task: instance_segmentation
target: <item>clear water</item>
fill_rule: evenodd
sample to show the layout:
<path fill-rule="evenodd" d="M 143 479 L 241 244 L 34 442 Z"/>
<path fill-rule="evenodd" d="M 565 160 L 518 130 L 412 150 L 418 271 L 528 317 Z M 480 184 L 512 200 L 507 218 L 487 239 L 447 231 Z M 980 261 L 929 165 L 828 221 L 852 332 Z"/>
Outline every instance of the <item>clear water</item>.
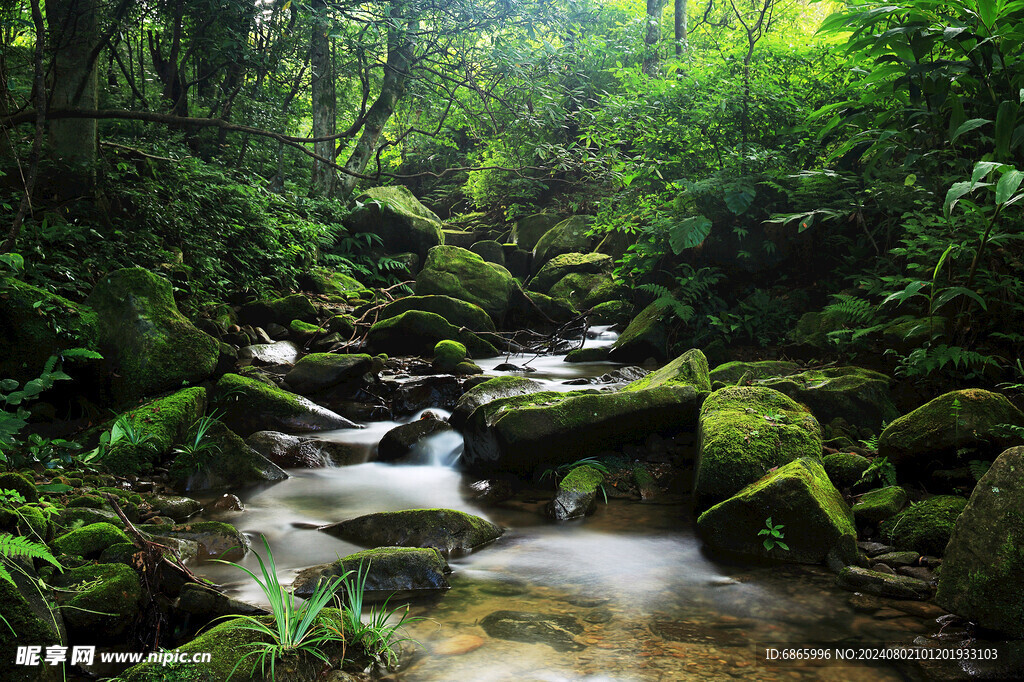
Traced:
<path fill-rule="evenodd" d="M 834 576 L 820 568 L 799 566 L 751 567 L 715 562 L 703 554 L 686 504 L 648 504 L 613 500 L 582 522 L 560 525 L 546 523 L 541 512 L 547 492 L 511 505 L 484 508 L 473 502 L 468 480 L 450 466 L 461 448 L 461 437 L 447 435 L 422 452 L 419 464 L 390 465 L 372 462 L 341 468 L 290 471 L 292 478 L 272 486 L 239 492 L 246 511 L 219 515 L 248 534 L 262 554 L 261 535 L 271 544 L 282 581 L 289 582 L 298 570 L 363 549 L 309 528 L 377 511 L 444 506 L 480 515 L 510 529 L 500 540 L 467 557 L 453 560 L 452 589 L 437 597 L 413 603 L 413 613 L 428 618 L 407 630 L 423 646 L 409 647 L 403 668 L 392 679 L 409 681 L 570 680 L 799 679 L 871 680 L 908 679 L 890 667 L 769 668 L 755 657 L 757 642 L 910 642 L 915 635 L 936 631 L 933 616 L 914 617 L 888 607 L 867 616 L 851 605 L 852 595 L 833 586 Z M 571 635 L 572 648 L 489 637 L 479 621 L 499 609 L 577 619 L 579 632 Z M 243 599 L 259 603 L 262 595 L 236 568 L 206 563 L 199 571 Z M 567 377 L 601 374 L 614 367 L 607 362 L 584 367 L 545 357 L 534 361 L 539 377 L 554 385 Z M 363 444 L 369 450 L 396 422 L 377 422 L 364 429 L 323 433 L 322 438 Z M 256 570 L 255 554 L 250 553 L 242 563 Z"/>

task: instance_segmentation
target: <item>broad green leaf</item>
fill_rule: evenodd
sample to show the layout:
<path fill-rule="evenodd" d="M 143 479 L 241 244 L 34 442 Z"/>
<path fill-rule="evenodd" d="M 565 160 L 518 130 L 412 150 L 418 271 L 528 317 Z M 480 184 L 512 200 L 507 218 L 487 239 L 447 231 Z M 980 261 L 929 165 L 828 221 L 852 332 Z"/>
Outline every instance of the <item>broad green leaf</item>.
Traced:
<path fill-rule="evenodd" d="M 973 183 L 968 181 L 962 181 L 953 184 L 948 191 L 943 204 L 944 215 L 949 216 L 953 208 L 960 199 L 972 191 L 973 187 Z"/>
<path fill-rule="evenodd" d="M 724 199 L 727 207 L 733 214 L 740 215 L 747 211 L 752 204 L 756 196 L 756 189 L 749 185 L 743 185 L 725 190 Z"/>
<path fill-rule="evenodd" d="M 1014 169 L 1010 169 L 1002 175 L 996 185 L 995 194 L 995 201 L 997 205 L 1005 204 L 1014 194 L 1024 180 L 1024 172 Z"/>
<path fill-rule="evenodd" d="M 936 298 L 931 309 L 937 310 L 950 301 L 959 296 L 965 296 L 972 299 L 980 305 L 983 310 L 987 310 L 987 306 L 983 298 L 975 291 L 962 287 L 950 287 L 943 290 Z"/>
<path fill-rule="evenodd" d="M 1017 123 L 1017 113 L 1020 105 L 1010 101 L 1001 102 L 997 111 L 994 134 L 995 140 L 995 147 L 997 158 L 1004 158 L 1009 155 L 1011 143 L 1012 135 Z"/>
<path fill-rule="evenodd" d="M 950 142 L 954 141 L 961 135 L 976 129 L 984 125 L 993 122 L 989 119 L 975 118 L 966 121 L 959 126 L 950 138 Z"/>
<path fill-rule="evenodd" d="M 997 14 L 996 0 L 976 0 L 977 4 L 978 14 L 984 25 L 990 29 L 994 26 Z"/>
<path fill-rule="evenodd" d="M 705 216 L 695 216 L 683 220 L 672 227 L 669 234 L 669 243 L 672 250 L 677 256 L 687 249 L 695 247 L 702 243 L 710 232 L 713 223 Z"/>
<path fill-rule="evenodd" d="M 971 184 L 972 182 L 972 189 L 977 186 L 980 181 L 988 176 L 992 171 L 1004 165 L 998 162 L 981 161 L 976 163 L 972 173 Z"/>

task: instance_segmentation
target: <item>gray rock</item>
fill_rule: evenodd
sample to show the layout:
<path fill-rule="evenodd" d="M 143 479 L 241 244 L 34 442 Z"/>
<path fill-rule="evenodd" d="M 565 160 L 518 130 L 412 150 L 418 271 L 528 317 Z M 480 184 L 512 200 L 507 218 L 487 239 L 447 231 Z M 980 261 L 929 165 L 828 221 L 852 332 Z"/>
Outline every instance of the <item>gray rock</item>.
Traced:
<path fill-rule="evenodd" d="M 932 588 L 928 583 L 908 576 L 891 575 L 855 566 L 849 566 L 844 568 L 837 578 L 837 585 L 845 589 L 893 599 L 926 600 L 932 596 Z"/>
<path fill-rule="evenodd" d="M 322 527 L 321 531 L 357 544 L 374 547 L 396 546 L 433 548 L 445 555 L 464 554 L 491 542 L 501 536 L 504 530 L 499 526 L 479 517 L 464 512 L 448 509 L 414 509 L 370 514 Z"/>
<path fill-rule="evenodd" d="M 188 497 L 181 496 L 154 494 L 149 494 L 142 496 L 146 502 L 163 516 L 169 517 L 177 521 L 182 521 L 202 510 L 202 505 L 198 501 Z"/>
<path fill-rule="evenodd" d="M 251 345 L 241 348 L 238 354 L 239 360 L 246 361 L 255 366 L 276 365 L 291 365 L 297 362 L 301 355 L 301 351 L 296 344 L 290 341 L 279 341 L 275 343 Z"/>
<path fill-rule="evenodd" d="M 348 571 L 366 570 L 365 597 L 367 601 L 381 601 L 397 593 L 398 598 L 411 595 L 423 594 L 450 589 L 446 575 L 452 571 L 438 550 L 421 548 L 395 547 L 381 547 L 352 554 L 334 562 L 305 569 L 298 574 L 293 584 L 294 594 L 306 598 L 312 595 L 318 582 L 323 579 L 329 580 Z"/>
<path fill-rule="evenodd" d="M 434 418 L 424 418 L 396 427 L 385 434 L 378 446 L 377 460 L 387 462 L 399 460 L 415 455 L 418 451 L 418 446 L 422 446 L 423 441 L 436 434 L 452 431 L 452 427 L 448 422 Z"/>

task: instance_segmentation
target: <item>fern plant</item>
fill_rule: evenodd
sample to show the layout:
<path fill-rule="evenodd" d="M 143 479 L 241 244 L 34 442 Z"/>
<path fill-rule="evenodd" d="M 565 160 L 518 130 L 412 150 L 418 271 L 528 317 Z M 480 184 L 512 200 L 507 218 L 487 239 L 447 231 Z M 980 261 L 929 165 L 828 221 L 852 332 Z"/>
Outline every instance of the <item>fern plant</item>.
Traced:
<path fill-rule="evenodd" d="M 868 467 L 862 474 L 856 485 L 865 484 L 870 484 L 877 481 L 884 487 L 893 486 L 897 484 L 897 478 L 895 466 L 890 462 L 886 456 L 874 458 Z"/>
<path fill-rule="evenodd" d="M 12 567 L 20 571 L 24 570 L 9 562 L 15 559 L 21 558 L 26 559 L 39 559 L 47 562 L 56 567 L 58 571 L 62 571 L 63 567 L 49 551 L 46 545 L 31 540 L 25 537 L 2 533 L 0 537 L 0 578 L 17 587 L 8 567 Z M 17 633 L 0 612 L 0 618 L 16 637 Z"/>

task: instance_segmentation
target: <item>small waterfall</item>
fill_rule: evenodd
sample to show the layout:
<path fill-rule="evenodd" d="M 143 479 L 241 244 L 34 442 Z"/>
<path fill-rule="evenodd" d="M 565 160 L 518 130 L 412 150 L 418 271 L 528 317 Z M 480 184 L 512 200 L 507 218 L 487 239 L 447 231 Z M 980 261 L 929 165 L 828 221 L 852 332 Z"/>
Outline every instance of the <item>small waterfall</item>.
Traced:
<path fill-rule="evenodd" d="M 418 442 L 412 449 L 405 463 L 412 465 L 422 465 L 442 467 L 453 467 L 462 455 L 464 448 L 464 443 L 462 435 L 456 431 L 447 431 L 432 435 Z"/>

